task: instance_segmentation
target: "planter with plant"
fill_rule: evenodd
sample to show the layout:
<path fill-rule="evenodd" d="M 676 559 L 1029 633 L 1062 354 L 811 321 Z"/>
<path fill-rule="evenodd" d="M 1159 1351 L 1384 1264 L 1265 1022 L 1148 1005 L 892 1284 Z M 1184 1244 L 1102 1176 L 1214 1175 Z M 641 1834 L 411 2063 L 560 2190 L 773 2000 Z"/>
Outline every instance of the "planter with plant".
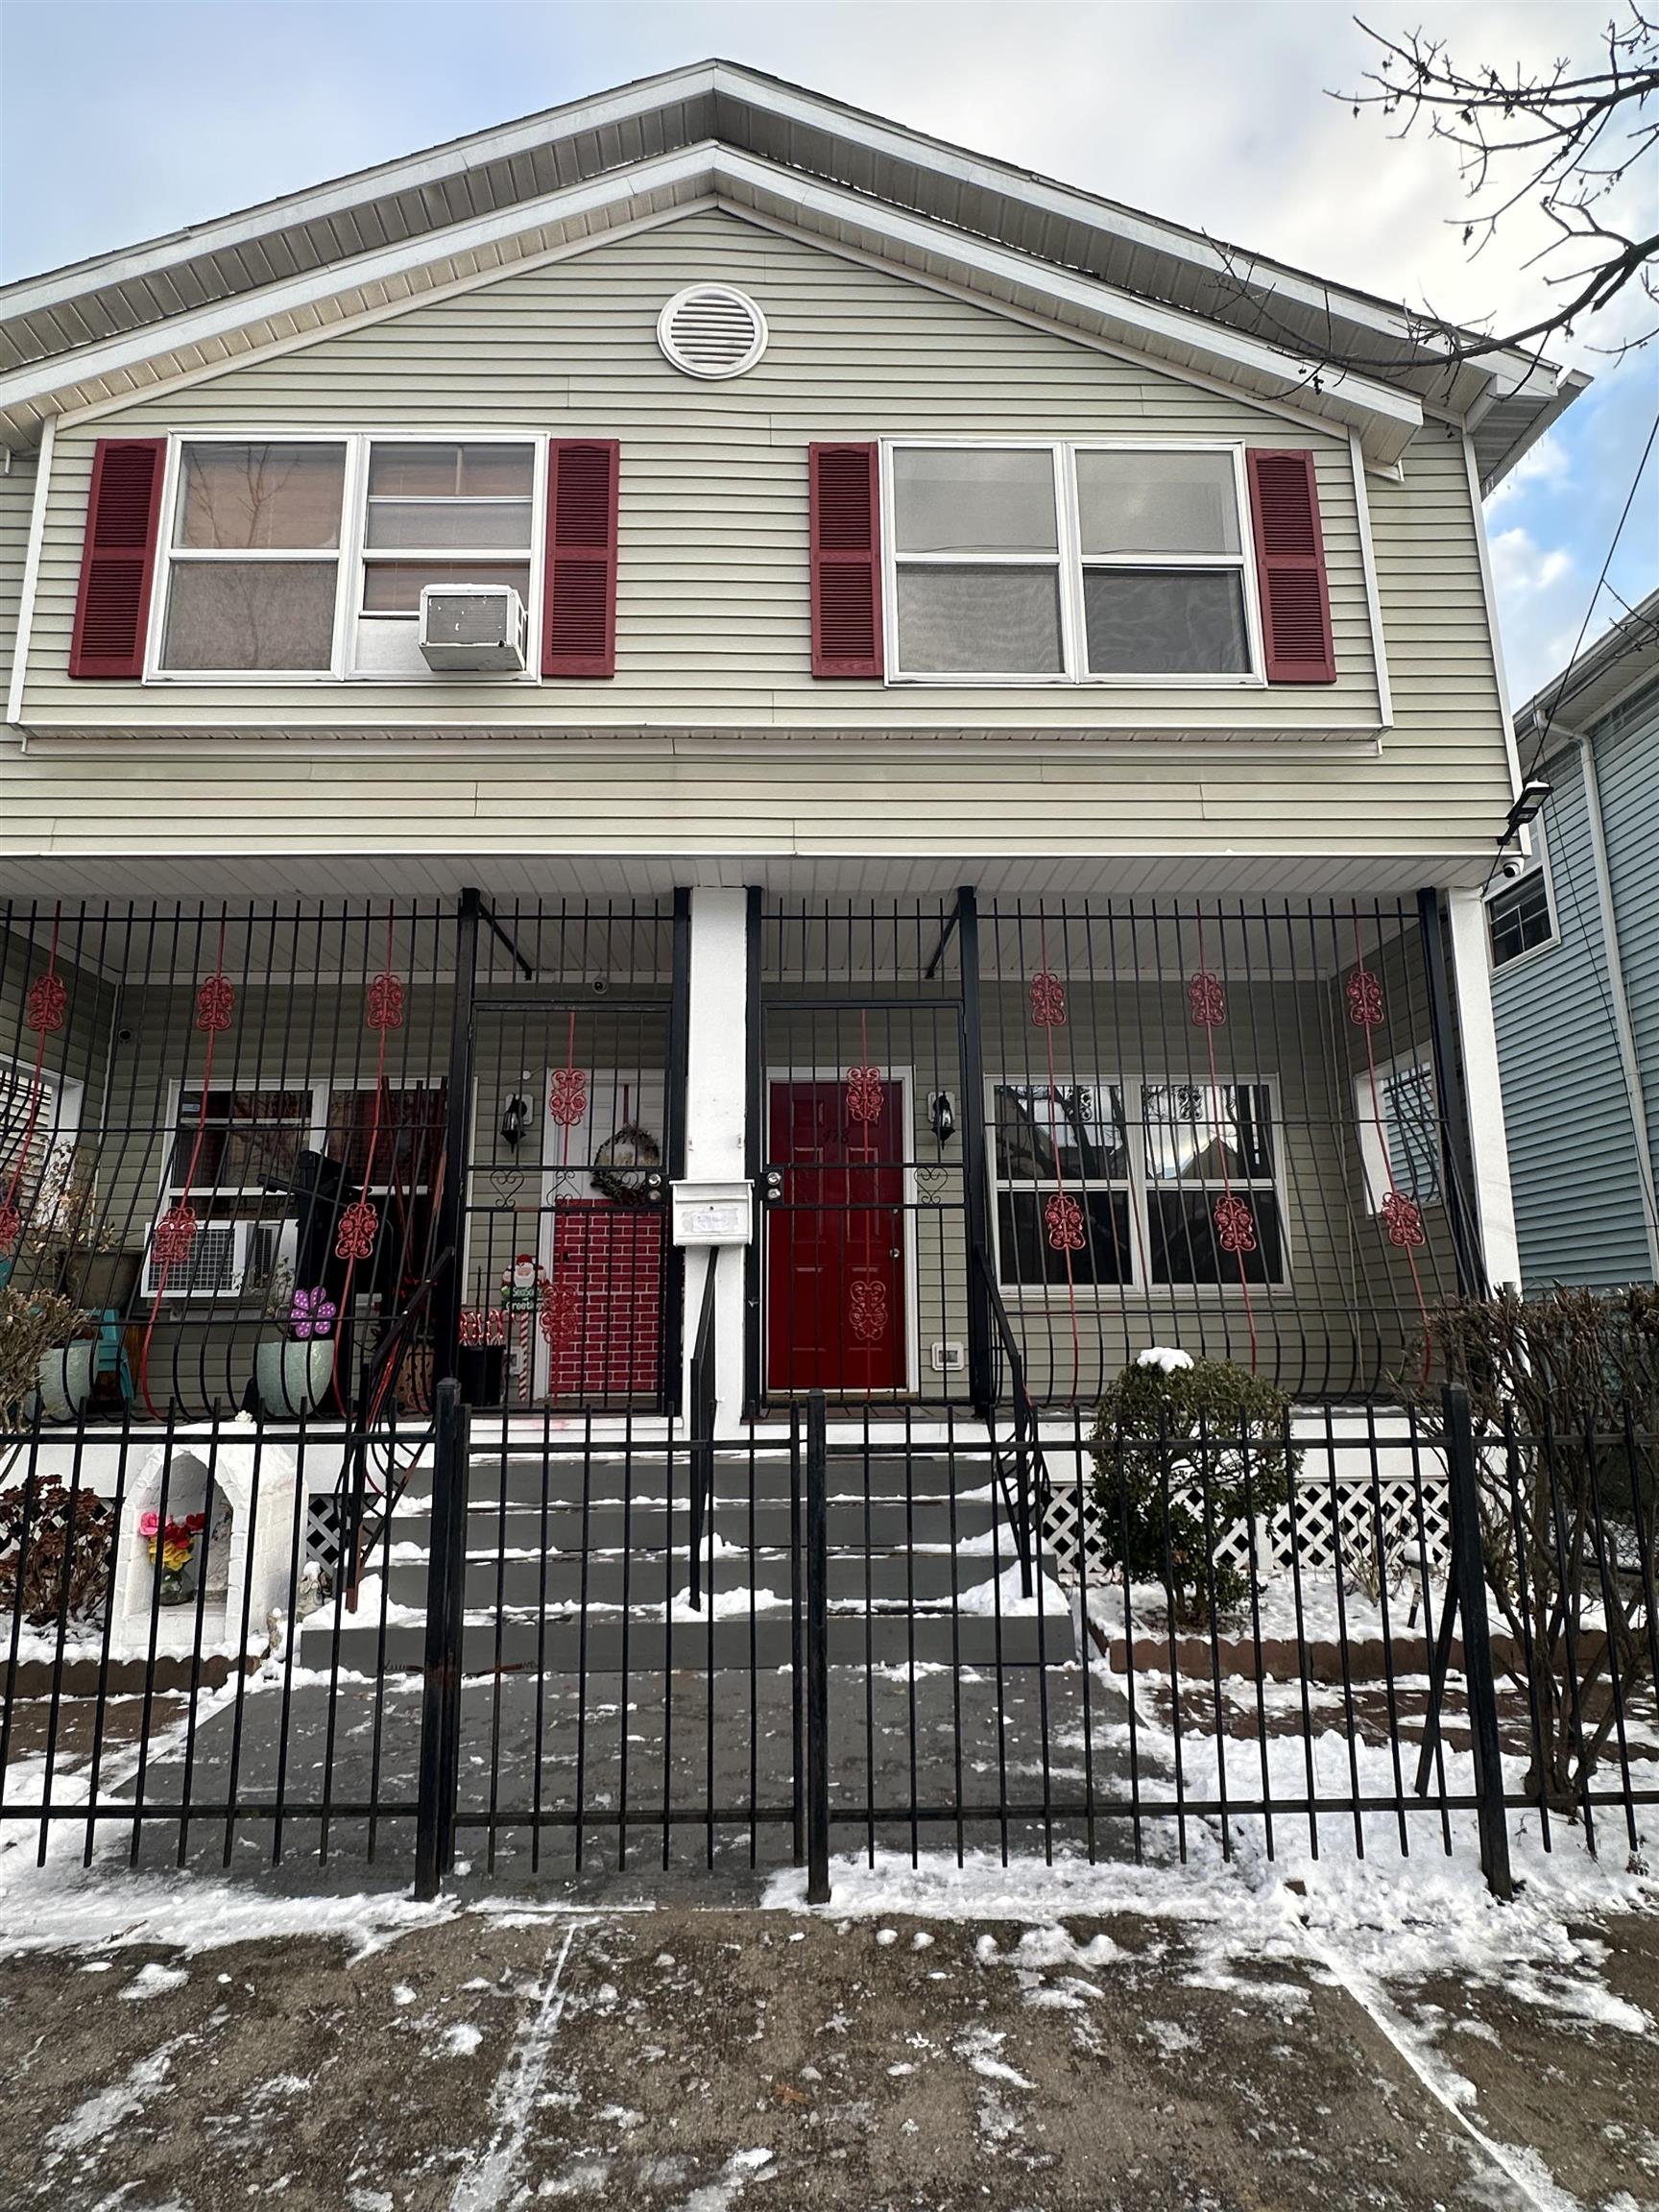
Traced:
<path fill-rule="evenodd" d="M 1300 1457 L 1288 1441 L 1289 1401 L 1270 1383 L 1238 1367 L 1160 1349 L 1143 1354 L 1103 1392 L 1093 1435 L 1094 1489 L 1099 1554 L 1132 1584 L 1161 1586 L 1173 1623 L 1204 1627 L 1240 1606 L 1250 1595 L 1249 1578 L 1231 1562 L 1216 1556 L 1217 1548 L 1240 1522 L 1268 1515 L 1285 1501 Z"/>
<path fill-rule="evenodd" d="M 0 1289 L 0 1432 L 22 1433 L 37 1417 L 58 1421 L 77 1419 L 90 1400 L 96 1321 L 60 1293 L 18 1287 L 10 1283 Z"/>
<path fill-rule="evenodd" d="M 287 1300 L 281 1337 L 263 1339 L 255 1349 L 255 1390 L 261 1408 L 269 1415 L 295 1420 L 317 1409 L 333 1379 L 336 1352 L 333 1334 L 338 1307 L 322 1286 L 294 1288 Z"/>
<path fill-rule="evenodd" d="M 1483 1565 L 1489 1591 L 1509 1634 L 1508 1678 L 1527 1698 L 1532 1744 L 1525 1794 L 1569 1815 L 1578 1808 L 1621 1716 L 1653 1677 L 1654 1629 L 1650 1615 L 1659 1561 L 1659 1287 L 1644 1285 L 1612 1295 L 1559 1287 L 1528 1299 L 1512 1290 L 1442 1303 L 1431 1316 L 1430 1340 L 1448 1379 L 1467 1388 L 1475 1431 Z M 1439 1382 L 1425 1383 L 1420 1352 L 1402 1384 L 1431 1435 L 1442 1434 L 1444 1416 Z"/>

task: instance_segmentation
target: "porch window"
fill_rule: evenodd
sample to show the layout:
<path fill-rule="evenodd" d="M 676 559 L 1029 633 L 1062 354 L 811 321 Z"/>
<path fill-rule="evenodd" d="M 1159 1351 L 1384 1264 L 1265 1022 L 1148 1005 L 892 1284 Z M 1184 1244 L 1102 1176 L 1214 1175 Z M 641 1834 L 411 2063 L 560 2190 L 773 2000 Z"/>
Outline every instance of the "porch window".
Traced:
<path fill-rule="evenodd" d="M 1367 1210 L 1378 1214 L 1391 1188 L 1421 1206 L 1442 1202 L 1439 1114 L 1432 1064 L 1410 1054 L 1378 1068 L 1374 1096 L 1369 1070 L 1356 1080 L 1356 1105 Z"/>
<path fill-rule="evenodd" d="M 1115 443 L 1006 445 L 897 445 L 890 449 L 891 589 L 898 676 L 997 680 L 1246 682 L 1259 681 L 1254 580 L 1247 555 L 1242 449 L 1235 445 Z"/>
<path fill-rule="evenodd" d="M 1132 1281 L 1128 1138 L 1122 1091 L 1117 1086 L 998 1084 L 994 1094 L 998 1270 L 1000 1282 L 1014 1289 L 1067 1283 L 1082 1284 L 1116 1285 Z M 1064 1193 L 1072 1197 L 1082 1213 L 1083 1244 L 1070 1252 L 1050 1238 L 1049 1206 Z"/>
<path fill-rule="evenodd" d="M 15 1201 L 28 1226 L 47 1230 L 60 1226 L 71 1205 L 75 1156 L 83 1101 L 83 1085 L 43 1070 L 37 1076 L 33 1063 L 0 1057 L 0 1199 L 15 1188 Z"/>
<path fill-rule="evenodd" d="M 269 1291 L 279 1261 L 293 1257 L 293 1226 L 284 1216 L 286 1195 L 300 1169 L 300 1154 L 311 1143 L 316 1095 L 311 1088 L 276 1091 L 211 1090 L 205 1095 L 188 1087 L 178 1096 L 158 1216 L 188 1194 L 202 1224 L 185 1262 L 167 1268 L 164 1286 L 167 1298 L 213 1298 Z M 152 1295 L 162 1286 L 162 1273 L 152 1255 L 146 1288 Z"/>
<path fill-rule="evenodd" d="M 1268 1086 L 1258 1083 L 1145 1083 L 1141 1092 L 1146 1187 L 1148 1269 L 1153 1284 L 1209 1286 L 1237 1283 L 1241 1269 L 1247 1282 L 1272 1284 L 1284 1281 L 1285 1262 L 1280 1202 L 1277 1189 L 1272 1107 Z M 1255 1249 L 1238 1255 L 1222 1251 L 1214 1214 L 1216 1199 L 1230 1192 L 1249 1206 L 1254 1228 Z"/>
<path fill-rule="evenodd" d="M 168 1298 L 265 1295 L 272 1286 L 279 1261 L 293 1264 L 299 1246 L 299 1225 L 291 1210 L 291 1191 L 309 1187 L 302 1154 L 320 1152 L 339 1166 L 352 1192 L 365 1186 L 380 1198 L 392 1194 L 415 1210 L 417 1231 L 422 1226 L 444 1135 L 444 1085 L 388 1085 L 377 1094 L 373 1084 L 334 1089 L 323 1084 L 270 1091 L 210 1090 L 204 1116 L 200 1092 L 186 1087 L 177 1101 L 159 1213 L 188 1194 L 203 1224 L 186 1266 L 168 1270 Z M 359 1278 L 362 1287 L 376 1287 L 382 1268 L 397 1265 L 406 1242 L 419 1246 L 420 1235 L 405 1238 L 403 1228 L 376 1253 L 375 1269 Z M 159 1282 L 153 1262 L 150 1289 Z"/>
<path fill-rule="evenodd" d="M 426 673 L 415 637 L 421 589 L 431 584 L 499 584 L 514 587 L 527 610 L 531 606 L 530 557 L 534 532 L 535 452 L 529 444 L 375 444 L 369 448 L 356 658 L 360 670 Z"/>
<path fill-rule="evenodd" d="M 167 608 L 159 665 L 169 671 L 325 671 L 332 663 L 347 449 L 345 444 L 203 442 L 181 446 L 170 548 Z"/>

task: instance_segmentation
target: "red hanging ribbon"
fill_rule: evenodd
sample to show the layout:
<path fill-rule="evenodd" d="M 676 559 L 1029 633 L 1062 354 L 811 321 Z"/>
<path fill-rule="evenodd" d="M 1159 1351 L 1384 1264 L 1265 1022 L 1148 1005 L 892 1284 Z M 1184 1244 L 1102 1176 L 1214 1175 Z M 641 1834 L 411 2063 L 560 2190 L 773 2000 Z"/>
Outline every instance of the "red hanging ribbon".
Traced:
<path fill-rule="evenodd" d="M 1206 968 L 1202 912 L 1197 917 L 1199 969 L 1188 986 L 1192 1023 L 1202 1027 L 1206 1041 L 1212 1118 L 1218 1146 L 1224 1192 L 1212 1211 L 1221 1254 L 1236 1258 L 1249 1335 L 1251 1372 L 1257 1372 L 1259 1361 L 1258 1334 L 1244 1258 L 1258 1249 L 1257 1226 L 1252 1206 L 1232 1191 L 1226 1137 L 1223 1127 L 1214 1051 L 1214 1030 L 1226 1022 L 1225 992 L 1221 977 Z"/>
<path fill-rule="evenodd" d="M 1378 1211 L 1389 1246 L 1405 1253 L 1424 1331 L 1423 1382 L 1429 1381 L 1432 1366 L 1431 1320 L 1414 1254 L 1427 1243 L 1421 1210 L 1415 1201 L 1398 1190 L 1381 1105 L 1372 1033 L 1383 1019 L 1383 1000 L 1381 981 L 1365 965 L 1357 901 L 1352 902 L 1357 965 L 1346 990 L 1350 1020 L 1364 1035 L 1372 1117 L 1388 1189 Z"/>
<path fill-rule="evenodd" d="M 206 1039 L 194 1142 L 179 1198 L 156 1225 L 152 1238 L 152 1251 L 158 1269 L 156 1288 L 141 1346 L 138 1366 L 139 1388 L 147 1413 L 154 1420 L 161 1419 L 150 1393 L 149 1366 L 154 1335 L 170 1271 L 177 1265 L 187 1263 L 201 1224 L 189 1200 L 205 1136 L 216 1039 L 232 1025 L 236 992 L 224 972 L 226 910 L 222 905 L 214 972 L 201 982 L 196 993 L 194 1025 Z"/>

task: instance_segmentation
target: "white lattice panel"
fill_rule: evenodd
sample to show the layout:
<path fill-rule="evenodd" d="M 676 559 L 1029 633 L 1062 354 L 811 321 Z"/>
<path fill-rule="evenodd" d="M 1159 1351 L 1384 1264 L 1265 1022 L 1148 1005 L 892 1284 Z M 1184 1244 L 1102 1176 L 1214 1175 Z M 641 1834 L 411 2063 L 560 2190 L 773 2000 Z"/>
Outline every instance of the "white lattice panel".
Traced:
<path fill-rule="evenodd" d="M 1431 1573 L 1444 1570 L 1450 1561 L 1450 1529 L 1444 1473 L 1427 1460 L 1417 1472 L 1402 1474 L 1338 1474 L 1302 1471 L 1290 1501 L 1276 1509 L 1258 1533 L 1255 1558 L 1260 1574 L 1290 1573 L 1294 1559 L 1304 1575 L 1331 1575 L 1340 1551 L 1345 1582 L 1352 1587 L 1371 1587 L 1378 1581 L 1379 1528 L 1387 1579 L 1392 1585 L 1416 1565 L 1421 1551 Z M 1089 1542 L 1089 1580 L 1109 1581 L 1114 1575 L 1094 1539 L 1092 1494 L 1074 1479 L 1055 1481 L 1046 1524 L 1046 1540 L 1063 1574 L 1076 1575 L 1081 1543 Z M 1241 1522 L 1216 1545 L 1216 1558 L 1247 1570 L 1251 1552 L 1248 1528 Z"/>

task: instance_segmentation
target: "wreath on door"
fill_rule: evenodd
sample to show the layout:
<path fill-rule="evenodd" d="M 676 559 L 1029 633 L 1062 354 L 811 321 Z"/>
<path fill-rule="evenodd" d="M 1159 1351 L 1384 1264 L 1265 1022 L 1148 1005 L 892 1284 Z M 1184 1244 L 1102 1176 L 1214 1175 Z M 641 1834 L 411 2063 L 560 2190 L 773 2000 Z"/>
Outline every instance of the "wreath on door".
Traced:
<path fill-rule="evenodd" d="M 649 1202 L 651 1195 L 650 1173 L 661 1164 L 661 1146 L 653 1135 L 638 1123 L 629 1122 L 620 1126 L 596 1153 L 591 1181 L 604 1194 L 622 1206 L 639 1206 Z"/>

